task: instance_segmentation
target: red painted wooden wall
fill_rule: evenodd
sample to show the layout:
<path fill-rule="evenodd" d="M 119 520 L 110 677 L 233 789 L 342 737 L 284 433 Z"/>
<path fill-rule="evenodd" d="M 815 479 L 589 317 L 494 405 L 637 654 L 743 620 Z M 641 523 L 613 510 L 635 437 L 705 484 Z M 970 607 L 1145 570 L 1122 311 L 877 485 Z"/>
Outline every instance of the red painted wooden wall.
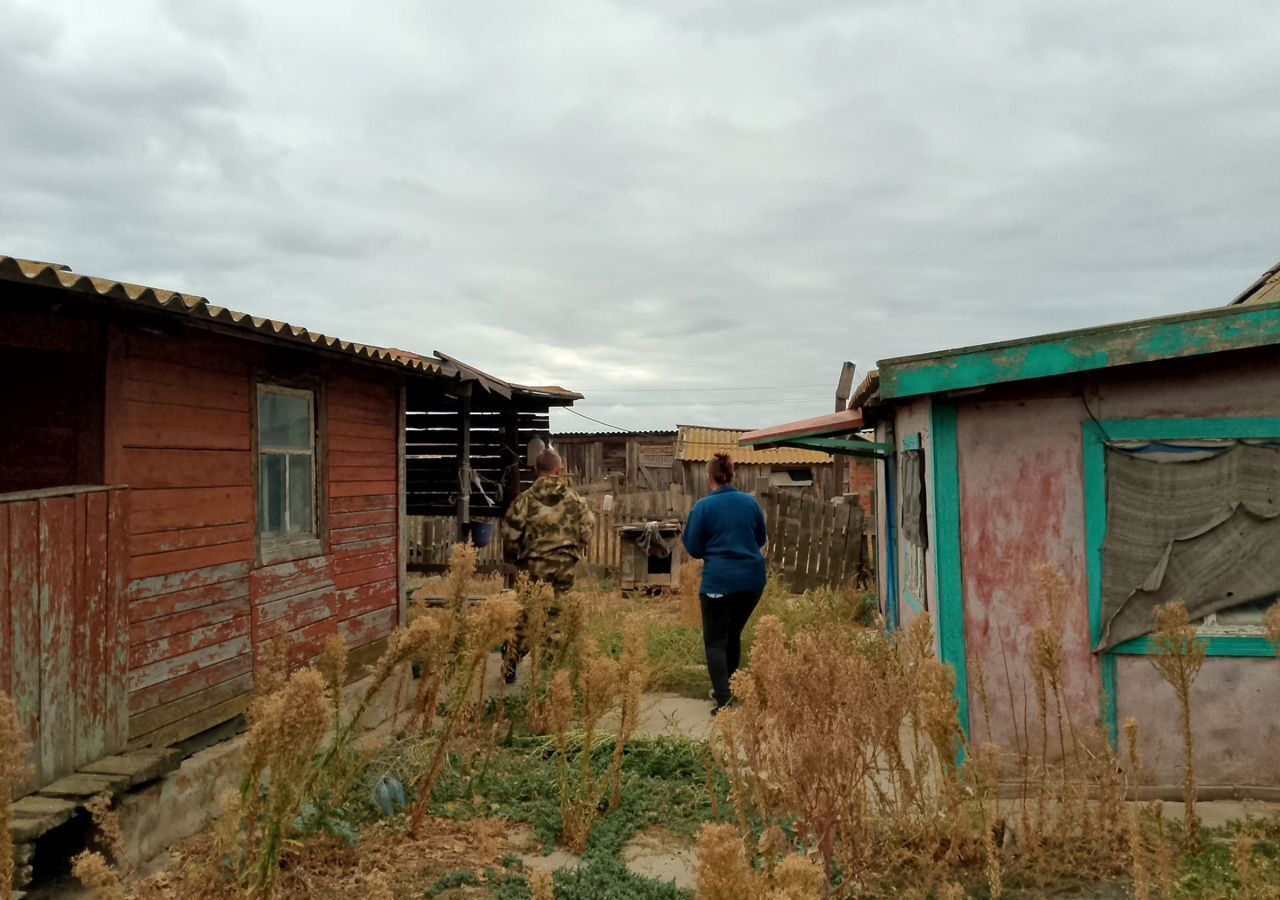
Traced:
<path fill-rule="evenodd" d="M 340 634 L 354 648 L 388 635 L 397 622 L 399 470 L 398 455 L 399 380 L 354 363 L 320 362 L 315 354 L 281 355 L 262 344 L 187 328 L 170 335 L 115 325 L 108 360 L 106 468 L 109 480 L 132 487 L 129 577 L 129 730 L 131 746 L 173 743 L 243 712 L 252 687 L 255 658 L 274 635 L 286 636 L 294 664 L 316 656 L 329 636 Z M 320 472 L 324 479 L 317 514 L 327 525 L 320 555 L 285 563 L 257 565 L 252 422 L 256 371 L 289 372 L 292 364 L 320 379 Z"/>
<path fill-rule="evenodd" d="M 126 744 L 126 642 L 127 614 L 124 598 L 127 546 L 128 491 L 98 487 L 54 489 L 0 496 L 0 689 L 15 698 L 20 722 L 31 746 L 29 775 L 18 787 L 18 796 L 48 784 L 99 758 L 123 750 Z"/>

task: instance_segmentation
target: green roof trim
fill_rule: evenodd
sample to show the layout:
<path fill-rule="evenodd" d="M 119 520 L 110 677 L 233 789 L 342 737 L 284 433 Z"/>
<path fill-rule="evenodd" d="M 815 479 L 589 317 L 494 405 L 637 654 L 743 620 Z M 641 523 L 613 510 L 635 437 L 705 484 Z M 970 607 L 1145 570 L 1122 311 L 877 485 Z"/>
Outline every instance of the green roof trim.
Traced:
<path fill-rule="evenodd" d="M 1280 344 L 1280 302 L 1250 306 L 1237 306 L 1137 321 L 917 356 L 890 359 L 879 363 L 881 398 L 898 399 L 1019 381 L 1059 376 L 1120 366 Z"/>
<path fill-rule="evenodd" d="M 794 437 L 767 442 L 769 447 L 785 447 L 820 451 L 836 455 L 885 459 L 893 450 L 892 445 L 867 441 L 859 439 L 846 439 L 814 437 Z"/>

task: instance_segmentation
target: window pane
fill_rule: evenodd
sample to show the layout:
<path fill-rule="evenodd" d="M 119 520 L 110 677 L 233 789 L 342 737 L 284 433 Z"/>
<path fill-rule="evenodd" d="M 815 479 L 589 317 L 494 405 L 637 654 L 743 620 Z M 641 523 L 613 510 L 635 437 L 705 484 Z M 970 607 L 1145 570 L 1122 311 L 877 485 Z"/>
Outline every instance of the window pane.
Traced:
<path fill-rule="evenodd" d="M 314 532 L 313 500 L 314 479 L 312 472 L 312 458 L 306 455 L 289 455 L 288 460 L 288 476 L 289 533 L 294 534 L 310 534 Z"/>
<path fill-rule="evenodd" d="M 284 528 L 285 496 L 285 472 L 286 458 L 283 454 L 261 453 L 260 457 L 259 530 L 262 535 L 274 535 L 282 533 Z"/>
<path fill-rule="evenodd" d="M 311 445 L 312 426 L 310 411 L 311 404 L 308 397 L 275 393 L 264 391 L 259 394 L 259 446 L 264 448 L 308 449 Z"/>

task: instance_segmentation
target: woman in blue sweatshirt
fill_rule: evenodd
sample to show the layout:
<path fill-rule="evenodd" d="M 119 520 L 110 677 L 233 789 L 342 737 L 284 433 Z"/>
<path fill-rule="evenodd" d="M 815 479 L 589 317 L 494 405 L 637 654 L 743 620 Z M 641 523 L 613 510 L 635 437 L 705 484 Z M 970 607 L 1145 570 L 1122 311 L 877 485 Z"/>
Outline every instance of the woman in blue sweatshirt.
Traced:
<path fill-rule="evenodd" d="M 708 481 L 712 492 L 696 504 L 689 517 L 683 539 L 690 556 L 705 561 L 699 593 L 707 664 L 713 686 L 714 714 L 731 701 L 730 679 L 739 666 L 741 657 L 741 634 L 760 599 L 766 583 L 764 549 L 767 539 L 765 519 L 759 504 L 750 494 L 740 492 L 733 486 L 734 466 L 727 453 L 718 453 L 708 462 Z"/>

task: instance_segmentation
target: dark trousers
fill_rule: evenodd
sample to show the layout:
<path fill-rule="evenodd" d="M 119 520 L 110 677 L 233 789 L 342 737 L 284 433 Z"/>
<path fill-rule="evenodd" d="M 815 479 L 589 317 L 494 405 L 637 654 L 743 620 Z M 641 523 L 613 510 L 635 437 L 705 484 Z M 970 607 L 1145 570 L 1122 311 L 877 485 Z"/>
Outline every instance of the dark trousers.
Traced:
<path fill-rule="evenodd" d="M 706 659 L 717 706 L 723 706 L 731 700 L 730 679 L 741 663 L 741 635 L 760 599 L 762 592 L 731 593 L 714 599 L 702 593 L 700 600 Z"/>

